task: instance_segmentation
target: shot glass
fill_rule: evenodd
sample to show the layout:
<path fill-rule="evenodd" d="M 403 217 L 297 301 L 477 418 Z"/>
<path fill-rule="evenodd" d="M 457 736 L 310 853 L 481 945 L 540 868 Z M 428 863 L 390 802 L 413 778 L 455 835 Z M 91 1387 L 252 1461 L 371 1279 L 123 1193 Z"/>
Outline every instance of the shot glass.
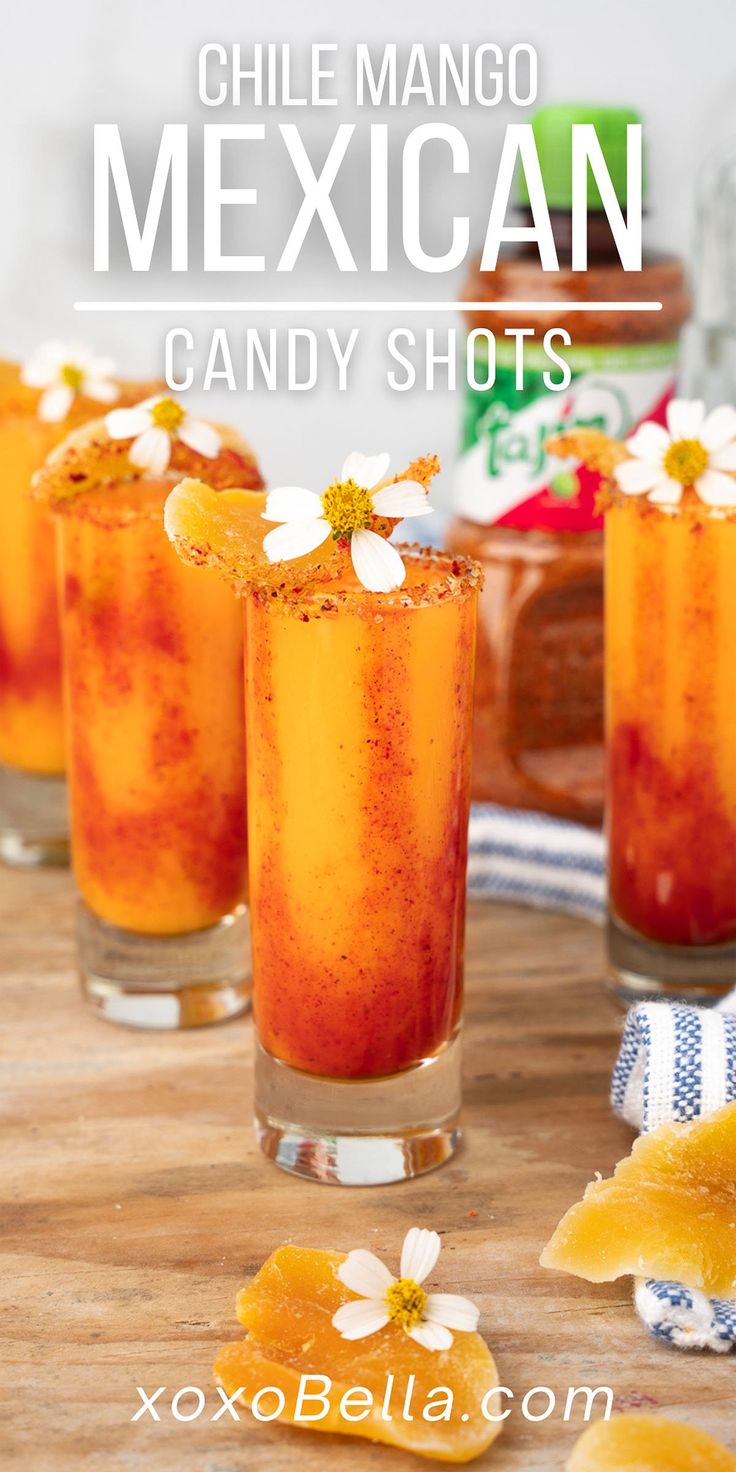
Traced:
<path fill-rule="evenodd" d="M 73 865 L 78 891 L 78 957 L 81 982 L 87 1000 L 107 1020 L 147 1028 L 185 1027 L 223 1020 L 246 1009 L 250 993 L 249 927 L 247 910 L 242 625 L 238 601 L 212 570 L 196 571 L 180 563 L 163 530 L 162 509 L 177 469 L 157 476 L 131 462 L 132 446 L 111 440 L 102 421 L 65 442 L 37 479 L 37 491 L 51 496 L 58 522 L 64 680 Z M 207 464 L 214 485 L 261 480 L 248 449 L 232 434 Z M 203 462 L 175 440 L 170 458 L 177 468 Z"/>
<path fill-rule="evenodd" d="M 618 496 L 606 512 L 606 673 L 610 914 L 608 924 L 610 985 L 624 1002 L 656 997 L 711 1001 L 736 983 L 736 556 L 736 508 L 711 508 L 687 489 L 678 504 L 660 506 L 641 496 Z"/>
<path fill-rule="evenodd" d="M 109 377 L 110 364 L 77 347 L 48 342 L 23 365 L 0 363 L 0 542 L 5 550 L 0 575 L 0 859 L 16 865 L 57 864 L 68 861 L 68 829 L 62 703 L 61 663 L 53 523 L 47 507 L 34 502 L 30 495 L 33 474 L 71 429 L 100 414 L 103 402 L 134 403 L 145 396 L 147 385 L 121 383 Z"/>
<path fill-rule="evenodd" d="M 460 1054 L 473 672 L 479 570 L 476 564 L 438 552 L 406 552 L 406 582 L 396 594 L 367 593 L 356 581 L 307 592 L 251 592 L 245 599 L 247 769 L 256 1047 L 255 1112 L 260 1147 L 281 1167 L 305 1178 L 350 1185 L 378 1184 L 415 1176 L 447 1160 L 458 1143 L 461 1096 Z"/>

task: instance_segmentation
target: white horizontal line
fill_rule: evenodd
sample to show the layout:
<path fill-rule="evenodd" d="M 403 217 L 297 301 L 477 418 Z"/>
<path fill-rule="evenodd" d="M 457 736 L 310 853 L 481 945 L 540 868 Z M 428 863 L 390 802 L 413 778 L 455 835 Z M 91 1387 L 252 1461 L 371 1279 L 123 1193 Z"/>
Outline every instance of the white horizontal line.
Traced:
<path fill-rule="evenodd" d="M 550 312 L 657 312 L 662 310 L 662 302 L 656 301 L 427 301 L 156 301 L 76 301 L 73 309 L 82 312 L 180 312 L 314 313 L 461 312 L 487 312 L 491 310 L 515 313 Z"/>

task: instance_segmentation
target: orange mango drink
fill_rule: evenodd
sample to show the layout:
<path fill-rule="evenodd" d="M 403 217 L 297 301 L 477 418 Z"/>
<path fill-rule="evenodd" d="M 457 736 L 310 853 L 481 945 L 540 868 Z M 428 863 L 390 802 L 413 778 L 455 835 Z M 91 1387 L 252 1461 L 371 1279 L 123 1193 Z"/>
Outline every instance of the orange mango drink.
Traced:
<path fill-rule="evenodd" d="M 655 994 L 708 999 L 736 981 L 736 443 L 736 410 L 723 405 L 706 416 L 702 403 L 673 400 L 667 409 L 667 427 L 645 422 L 624 445 L 590 430 L 559 437 L 550 446 L 562 455 L 580 448 L 582 460 L 604 474 L 607 793 L 609 896 L 609 959 L 613 987 L 626 1001 Z"/>
<path fill-rule="evenodd" d="M 60 775 L 64 769 L 64 757 L 59 628 L 56 595 L 54 534 L 48 510 L 32 502 L 30 492 L 31 478 L 59 438 L 59 430 L 36 419 L 34 413 L 11 413 L 0 416 L 0 454 L 2 458 L 2 492 L 0 496 L 0 538 L 6 551 L 0 583 L 0 761 L 31 774 Z"/>
<path fill-rule="evenodd" d="M 258 1030 L 256 1112 L 261 1146 L 284 1167 L 313 1178 L 352 1183 L 400 1178 L 439 1163 L 455 1146 L 457 1118 L 470 755 L 476 604 L 480 574 L 476 564 L 435 551 L 398 547 L 404 565 L 401 586 L 381 592 L 364 587 L 351 560 L 349 537 L 334 535 L 309 553 L 268 565 L 262 551 L 264 534 L 247 503 L 186 481 L 168 499 L 165 524 L 182 557 L 214 563 L 243 594 L 245 623 L 248 826 L 255 1018 Z M 405 476 L 424 491 L 435 465 L 417 461 Z M 371 517 L 383 537 L 395 523 L 391 514 Z M 321 498 L 326 509 L 342 494 L 342 482 Z"/>
<path fill-rule="evenodd" d="M 29 854 L 36 838 L 28 782 L 24 789 L 24 817 L 16 817 L 13 811 L 13 772 L 20 787 L 24 777 L 60 778 L 65 768 L 62 704 L 60 640 L 56 582 L 54 529 L 48 508 L 33 501 L 30 492 L 32 476 L 52 450 L 73 428 L 100 414 L 103 404 L 91 395 L 95 383 L 70 390 L 63 419 L 45 419 L 44 393 L 25 382 L 21 366 L 3 361 L 0 365 L 0 541 L 5 551 L 0 578 L 0 763 L 8 769 L 3 786 L 9 809 L 0 813 L 0 828 L 16 830 L 17 852 Z M 43 806 L 55 803 L 52 783 L 38 784 L 39 832 L 60 825 L 56 838 L 61 844 L 65 822 L 60 802 L 45 815 Z M 145 397 L 147 385 L 124 385 L 112 379 L 103 383 L 101 391 L 122 405 Z M 40 844 L 37 859 L 45 857 Z M 24 834 L 24 821 L 32 826 Z"/>
<path fill-rule="evenodd" d="M 346 1079 L 390 1075 L 435 1055 L 451 1038 L 459 1022 L 462 994 L 468 795 L 468 670 L 473 667 L 475 582 L 453 573 L 453 559 L 440 553 L 408 555 L 401 598 L 368 593 L 347 574 L 325 593 L 246 597 L 245 610 L 250 865 L 256 1020 L 262 1045 L 273 1057 L 308 1073 Z"/>
<path fill-rule="evenodd" d="M 672 515 L 638 498 L 611 506 L 606 516 L 608 750 L 610 806 L 610 888 L 613 910 L 624 924 L 653 941 L 677 946 L 715 946 L 736 942 L 736 512 L 715 514 L 692 496 Z"/>
<path fill-rule="evenodd" d="M 246 860 L 242 628 L 238 602 L 214 571 L 196 572 L 178 559 L 163 530 L 163 506 L 173 480 L 185 468 L 201 468 L 206 459 L 173 438 L 166 472 L 156 476 L 134 462 L 131 440 L 113 440 L 102 420 L 68 438 L 35 479 L 36 493 L 51 502 L 58 524 L 66 721 L 74 873 L 84 909 L 80 942 L 88 986 L 114 987 L 126 936 L 141 965 L 126 961 L 120 986 L 136 992 L 132 1016 L 115 1016 L 146 1025 L 139 994 L 155 982 L 174 991 L 185 975 L 191 990 L 208 979 L 197 974 L 200 959 L 210 970 L 216 961 L 196 939 L 197 965 L 187 953 L 184 938 L 203 933 L 241 911 L 246 897 Z M 214 484 L 225 487 L 232 481 L 262 484 L 251 449 L 232 432 L 217 428 L 218 450 L 205 461 Z M 211 1020 L 208 1009 L 189 1006 L 186 1021 Z M 111 926 L 118 934 L 114 946 L 107 932 Z M 97 953 L 94 963 L 84 961 L 91 949 Z"/>

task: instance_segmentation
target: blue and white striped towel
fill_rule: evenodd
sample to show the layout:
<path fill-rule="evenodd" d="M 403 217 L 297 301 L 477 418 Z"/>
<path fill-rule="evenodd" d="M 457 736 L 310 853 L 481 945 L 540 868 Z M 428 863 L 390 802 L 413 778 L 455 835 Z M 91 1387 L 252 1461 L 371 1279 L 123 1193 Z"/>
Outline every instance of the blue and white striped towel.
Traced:
<path fill-rule="evenodd" d="M 471 809 L 469 836 L 468 892 L 471 897 L 503 900 L 570 913 L 601 923 L 605 912 L 605 845 L 601 831 L 533 812 L 508 809 L 490 804 L 474 804 Z"/>
<path fill-rule="evenodd" d="M 635 1129 L 646 1132 L 667 1121 L 686 1123 L 736 1100 L 736 989 L 713 1010 L 680 1004 L 639 1003 L 627 1015 L 621 1048 L 612 1079 L 611 1101 L 614 1111 Z M 681 1347 L 725 1352 L 736 1346 L 736 1301 L 709 1299 L 703 1294 L 673 1282 L 637 1279 L 633 1298 L 640 1317 L 653 1335 Z"/>

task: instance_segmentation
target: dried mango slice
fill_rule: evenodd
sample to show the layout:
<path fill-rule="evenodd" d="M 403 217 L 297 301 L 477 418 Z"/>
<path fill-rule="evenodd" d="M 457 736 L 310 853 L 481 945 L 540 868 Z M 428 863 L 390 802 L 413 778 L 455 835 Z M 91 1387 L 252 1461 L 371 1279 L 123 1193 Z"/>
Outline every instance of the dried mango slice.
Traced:
<path fill-rule="evenodd" d="M 106 429 L 104 417 L 88 423 L 66 438 L 52 453 L 34 478 L 33 487 L 36 497 L 48 502 L 56 511 L 63 510 L 65 503 L 105 486 L 114 491 L 116 486 L 148 478 L 150 474 L 132 463 L 129 458 L 132 439 L 113 440 Z M 258 491 L 264 484 L 252 448 L 231 426 L 217 424 L 222 444 L 218 456 L 211 458 L 202 456 L 177 439 L 173 439 L 167 477 L 173 481 L 183 475 L 206 475 L 209 485 L 219 490 L 228 487 L 242 487 Z"/>
<path fill-rule="evenodd" d="M 598 511 L 607 511 L 611 506 L 625 505 L 641 516 L 662 515 L 661 509 L 644 494 L 627 495 L 618 486 L 615 479 L 615 467 L 632 458 L 626 443 L 612 438 L 600 431 L 577 426 L 550 437 L 544 443 L 549 454 L 562 458 L 571 457 L 601 476 L 601 486 L 596 503 Z M 678 506 L 678 514 L 684 515 L 696 523 L 702 521 L 707 509 L 692 486 L 685 484 Z M 724 508 L 725 515 L 733 508 Z"/>
<path fill-rule="evenodd" d="M 203 471 L 206 482 L 187 478 L 171 492 L 167 501 L 165 519 L 166 530 L 182 560 L 197 565 L 205 563 L 216 567 L 237 590 L 254 587 L 285 592 L 314 588 L 338 579 L 354 582 L 348 543 L 329 537 L 313 551 L 301 557 L 270 564 L 263 551 L 263 539 L 270 527 L 261 518 L 261 508 L 253 500 L 234 494 L 226 498 L 212 493 L 210 475 Z M 440 467 L 436 455 L 416 459 L 408 468 L 382 484 L 408 480 L 421 484 L 426 491 Z M 398 523 L 396 519 L 374 516 L 370 528 L 378 534 L 388 537 Z"/>
<path fill-rule="evenodd" d="M 460 1463 L 474 1459 L 492 1443 L 503 1426 L 485 1419 L 480 1409 L 484 1396 L 499 1383 L 496 1368 L 489 1349 L 477 1333 L 458 1333 L 449 1351 L 430 1352 L 411 1340 L 395 1323 L 358 1342 L 344 1340 L 331 1323 L 334 1312 L 355 1297 L 337 1278 L 337 1268 L 346 1259 L 339 1253 L 285 1246 L 273 1253 L 238 1298 L 237 1315 L 249 1332 L 244 1340 L 223 1346 L 213 1365 L 217 1382 L 230 1397 L 239 1389 L 242 1403 L 250 1406 L 261 1387 L 277 1387 L 286 1401 L 276 1419 L 308 1429 L 354 1435 L 400 1447 L 428 1458 Z M 301 1376 L 328 1376 L 329 1413 L 319 1420 L 294 1420 Z M 341 1397 L 351 1387 L 366 1387 L 374 1402 L 365 1419 L 350 1421 L 340 1410 Z M 428 1402 L 438 1410 L 437 1387 L 446 1387 L 452 1394 L 451 1419 L 425 1420 L 421 1414 Z M 274 1390 L 258 1402 L 262 1415 L 270 1415 L 278 1401 Z M 403 1419 L 404 1398 L 410 1392 L 413 1420 Z M 381 1415 L 389 1386 L 391 1420 Z M 304 1402 L 306 1414 L 321 1411 L 319 1402 Z M 305 1383 L 305 1391 L 324 1389 L 321 1381 Z M 366 1407 L 366 1396 L 352 1406 L 353 1412 Z M 497 1414 L 498 1406 L 491 1400 L 491 1414 Z"/>
<path fill-rule="evenodd" d="M 581 1200 L 566 1213 L 540 1258 L 541 1266 L 565 1271 L 594 1282 L 610 1281 L 626 1274 L 671 1279 L 715 1297 L 736 1297 L 736 1102 L 692 1124 L 668 1123 L 637 1139 L 630 1155 L 619 1163 L 612 1178 L 591 1182 Z"/>
<path fill-rule="evenodd" d="M 571 429 L 552 436 L 545 443 L 546 450 L 551 454 L 561 458 L 573 457 L 587 467 L 605 477 L 612 475 L 616 465 L 629 458 L 630 454 L 623 442 L 614 439 L 597 430 L 577 426 Z"/>
<path fill-rule="evenodd" d="M 272 583 L 274 587 L 295 589 L 327 572 L 328 566 L 343 569 L 349 567 L 349 556 L 332 541 L 326 542 L 315 551 L 290 562 L 270 565 L 263 551 L 263 539 L 270 527 L 262 518 L 266 497 L 256 492 L 236 489 L 218 492 L 198 479 L 186 478 L 170 492 L 166 502 L 164 520 L 166 531 L 182 560 L 193 565 L 210 565 L 216 567 L 235 588 L 241 590 L 255 584 Z"/>
<path fill-rule="evenodd" d="M 566 1472 L 736 1472 L 736 1456 L 707 1433 L 689 1425 L 646 1414 L 628 1414 L 618 1416 L 607 1422 L 599 1421 L 587 1428 L 577 1443 L 566 1467 Z"/>

